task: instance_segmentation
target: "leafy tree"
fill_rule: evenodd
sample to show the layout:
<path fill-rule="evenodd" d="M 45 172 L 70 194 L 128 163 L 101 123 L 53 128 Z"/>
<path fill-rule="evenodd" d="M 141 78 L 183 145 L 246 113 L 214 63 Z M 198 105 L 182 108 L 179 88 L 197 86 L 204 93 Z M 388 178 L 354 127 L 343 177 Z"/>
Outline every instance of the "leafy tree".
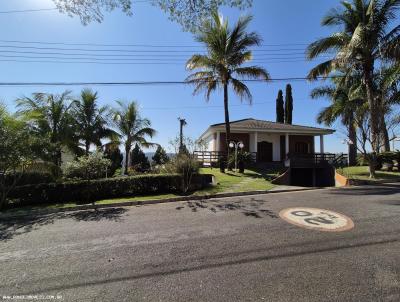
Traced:
<path fill-rule="evenodd" d="M 162 165 L 168 162 L 169 160 L 169 158 L 165 150 L 159 145 L 157 148 L 155 153 L 152 158 L 153 162 L 157 165 Z"/>
<path fill-rule="evenodd" d="M 202 21 L 209 18 L 211 11 L 217 11 L 222 6 L 234 7 L 240 9 L 246 9 L 252 7 L 252 0 L 156 0 L 153 4 L 159 7 L 165 12 L 169 14 L 169 19 L 179 23 L 185 31 L 190 31 L 194 32 L 200 26 Z"/>
<path fill-rule="evenodd" d="M 134 170 L 138 172 L 143 172 L 141 173 L 148 171 L 150 168 L 150 163 L 147 157 L 138 144 L 136 144 L 132 151 L 130 156 L 131 160 L 130 165 Z"/>
<path fill-rule="evenodd" d="M 206 99 L 208 101 L 212 92 L 219 88 L 223 88 L 226 137 L 226 142 L 227 150 L 229 153 L 230 129 L 228 97 L 228 87 L 231 84 L 235 93 L 242 99 L 252 102 L 252 96 L 248 87 L 244 84 L 243 79 L 258 79 L 269 80 L 270 76 L 266 70 L 257 66 L 241 66 L 252 59 L 252 52 L 248 48 L 261 44 L 261 38 L 254 32 L 246 32 L 247 26 L 253 18 L 249 16 L 240 18 L 238 22 L 230 29 L 228 21 L 219 16 L 217 11 L 212 12 L 212 19 L 205 21 L 201 27 L 199 28 L 195 37 L 197 41 L 203 43 L 207 50 L 207 55 L 195 54 L 187 61 L 186 68 L 190 70 L 200 69 L 186 78 L 186 82 L 195 85 L 194 94 L 197 94 L 204 90 Z"/>
<path fill-rule="evenodd" d="M 285 116 L 284 105 L 283 94 L 282 90 L 279 90 L 278 95 L 276 101 L 276 122 L 280 123 L 284 123 L 284 114 Z"/>
<path fill-rule="evenodd" d="M 292 124 L 293 103 L 292 90 L 292 88 L 290 84 L 287 84 L 286 88 L 285 101 L 285 123 L 288 124 Z"/>
<path fill-rule="evenodd" d="M 140 146 L 147 147 L 154 145 L 153 143 L 147 141 L 148 137 L 152 138 L 156 132 L 151 126 L 150 120 L 141 117 L 139 113 L 137 103 L 133 101 L 127 104 L 120 101 L 117 101 L 119 108 L 113 110 L 113 119 L 115 128 L 119 138 L 123 142 L 126 156 L 125 165 L 125 169 L 124 173 L 127 174 L 128 172 L 128 165 L 130 161 L 129 157 L 132 146 L 135 143 Z"/>
<path fill-rule="evenodd" d="M 60 12 L 65 13 L 72 17 L 75 15 L 79 17 L 84 25 L 86 25 L 92 21 L 102 22 L 104 18 L 103 11 L 111 11 L 115 9 L 119 8 L 128 15 L 132 15 L 132 0 L 82 0 L 78 1 L 74 0 L 53 0 L 53 1 Z"/>
<path fill-rule="evenodd" d="M 85 89 L 81 91 L 81 95 L 79 100 L 74 101 L 72 110 L 72 114 L 77 126 L 76 128 L 77 132 L 77 138 L 82 141 L 85 149 L 85 154 L 88 155 L 91 144 L 101 147 L 102 143 L 101 140 L 108 137 L 115 135 L 115 132 L 108 128 L 107 121 L 109 108 L 105 106 L 99 107 L 97 103 L 98 98 L 98 94 L 89 89 Z"/>
<path fill-rule="evenodd" d="M 195 30 L 201 21 L 209 17 L 209 12 L 217 9 L 222 6 L 235 7 L 241 9 L 251 8 L 252 0 L 151 0 L 150 4 L 158 7 L 168 14 L 170 20 L 177 22 L 182 25 L 183 29 L 187 31 Z M 60 12 L 67 13 L 70 17 L 75 15 L 80 18 L 82 23 L 86 25 L 92 21 L 102 22 L 104 18 L 104 11 L 111 11 L 118 8 L 128 15 L 132 15 L 132 5 L 136 1 L 128 0 L 82 0 L 78 1 L 74 0 L 53 0 Z"/>
<path fill-rule="evenodd" d="M 123 155 L 122 154 L 117 143 L 109 143 L 104 146 L 104 157 L 110 160 L 111 161 L 111 165 L 109 169 L 110 172 L 109 175 L 114 175 L 117 169 L 121 168 L 122 166 Z"/>
<path fill-rule="evenodd" d="M 0 142 L 1 140 L 0 149 L 0 211 L 7 205 L 7 197 L 10 191 L 14 189 L 19 179 L 27 168 L 34 157 L 34 155 L 31 150 L 32 139 L 26 126 L 26 124 L 10 115 L 8 113 L 3 106 L 0 106 Z"/>
<path fill-rule="evenodd" d="M 312 59 L 324 54 L 333 54 L 332 58 L 318 65 L 311 70 L 308 77 L 315 80 L 318 76 L 326 76 L 333 73 L 338 69 L 347 70 L 350 77 L 353 71 L 360 71 L 365 89 L 370 112 L 371 138 L 372 155 L 370 165 L 370 177 L 375 178 L 375 168 L 379 146 L 381 113 L 379 101 L 376 97 L 376 90 L 373 79 L 376 60 L 398 60 L 400 52 L 400 33 L 399 26 L 394 24 L 394 28 L 390 28 L 396 18 L 396 13 L 400 6 L 398 0 L 352 0 L 352 2 L 341 2 L 341 7 L 331 10 L 322 20 L 322 26 L 334 26 L 340 29 L 328 37 L 320 39 L 308 46 L 307 57 Z"/>
<path fill-rule="evenodd" d="M 44 93 L 34 93 L 31 98 L 27 97 L 16 100 L 19 115 L 20 115 L 29 122 L 33 133 L 38 137 L 48 140 L 49 144 L 47 148 L 43 153 L 44 157 L 47 154 L 55 165 L 61 166 L 61 155 L 63 146 L 76 150 L 78 147 L 77 139 L 74 134 L 75 132 L 74 121 L 71 114 L 71 97 L 69 91 L 66 91 L 60 95 Z"/>

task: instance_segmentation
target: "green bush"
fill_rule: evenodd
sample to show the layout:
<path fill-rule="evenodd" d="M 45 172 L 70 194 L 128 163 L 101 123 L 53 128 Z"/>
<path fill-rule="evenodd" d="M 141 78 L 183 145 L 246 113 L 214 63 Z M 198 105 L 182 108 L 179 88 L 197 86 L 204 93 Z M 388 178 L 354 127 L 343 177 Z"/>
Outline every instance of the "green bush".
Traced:
<path fill-rule="evenodd" d="M 125 197 L 131 197 L 149 194 L 155 194 L 170 193 L 180 191 L 182 183 L 182 177 L 178 175 L 145 175 L 141 176 L 127 177 L 93 180 L 86 180 L 72 181 L 60 183 L 53 183 L 21 186 L 17 187 L 11 192 L 9 198 L 15 200 L 16 205 L 31 205 L 47 203 L 60 203 L 73 202 L 88 203 L 103 199 Z"/>
<path fill-rule="evenodd" d="M 199 162 L 191 155 L 183 153 L 180 153 L 172 159 L 165 165 L 164 170 L 168 173 L 175 173 L 181 175 L 183 182 L 183 191 L 185 192 L 189 191 L 191 187 L 192 179 L 193 175 L 198 173 L 200 168 Z"/>
<path fill-rule="evenodd" d="M 241 165 L 248 167 L 252 164 L 252 157 L 251 153 L 245 151 L 241 151 L 237 153 L 237 161 L 238 167 Z M 232 168 L 234 168 L 235 164 L 235 153 L 234 151 L 230 153 L 228 161 L 228 166 Z"/>
<path fill-rule="evenodd" d="M 27 172 L 15 172 L 17 173 L 12 175 L 6 174 L 5 184 L 8 185 L 12 185 L 12 184 L 16 179 L 16 185 L 19 186 L 27 185 L 32 184 L 48 183 L 55 182 L 56 180 L 52 173 L 47 172 L 29 171 Z"/>
<path fill-rule="evenodd" d="M 84 179 L 88 180 L 93 179 L 98 179 L 106 177 L 111 165 L 111 160 L 105 158 L 103 153 L 97 151 L 93 153 L 86 156 L 81 156 L 76 160 L 72 162 L 66 164 L 64 171 L 64 177 L 72 179 Z"/>

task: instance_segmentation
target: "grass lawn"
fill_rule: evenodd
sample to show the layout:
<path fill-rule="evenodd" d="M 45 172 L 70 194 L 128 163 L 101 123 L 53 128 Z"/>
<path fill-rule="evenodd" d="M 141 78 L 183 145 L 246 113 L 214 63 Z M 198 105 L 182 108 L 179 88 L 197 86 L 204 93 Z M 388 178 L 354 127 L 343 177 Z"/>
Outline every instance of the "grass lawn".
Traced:
<path fill-rule="evenodd" d="M 356 179 L 371 180 L 369 177 L 369 173 L 368 168 L 367 166 L 356 166 L 354 167 L 346 167 L 337 171 L 341 174 L 342 174 L 347 177 L 352 179 Z M 376 171 L 376 180 L 399 180 L 400 178 L 400 172 Z"/>
<path fill-rule="evenodd" d="M 202 168 L 199 172 L 206 174 L 212 174 L 215 176 L 217 185 L 195 193 L 196 194 L 203 194 L 205 193 L 210 194 L 228 192 L 241 192 L 259 190 L 269 190 L 275 186 L 269 182 L 277 176 L 278 176 L 279 170 L 266 170 L 262 171 L 252 170 L 248 170 L 246 169 L 244 174 L 236 173 L 232 171 L 226 171 L 226 173 L 221 173 L 218 168 Z"/>
<path fill-rule="evenodd" d="M 261 190 L 269 190 L 275 186 L 269 182 L 280 174 L 278 173 L 282 171 L 274 170 L 245 170 L 245 174 L 236 173 L 232 171 L 226 171 L 226 173 L 221 173 L 218 168 L 202 168 L 199 173 L 208 174 L 212 174 L 215 176 L 217 185 L 194 192 L 193 195 L 205 195 L 228 192 L 241 192 Z M 183 195 L 171 194 L 161 194 L 157 195 L 140 196 L 112 199 L 107 199 L 94 202 L 99 205 L 119 203 L 134 201 L 139 201 L 164 199 L 178 197 Z M 37 206 L 29 206 L 20 208 L 16 208 L 7 210 L 7 213 L 24 213 L 42 208 L 51 209 L 57 209 L 75 207 L 83 204 L 71 203 L 65 203 L 63 204 L 56 204 Z"/>

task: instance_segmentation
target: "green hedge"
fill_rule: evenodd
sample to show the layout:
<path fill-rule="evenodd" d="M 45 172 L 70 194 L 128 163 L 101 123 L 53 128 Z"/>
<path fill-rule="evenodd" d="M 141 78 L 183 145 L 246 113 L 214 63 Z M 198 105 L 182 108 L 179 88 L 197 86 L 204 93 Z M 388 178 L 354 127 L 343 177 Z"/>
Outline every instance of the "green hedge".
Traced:
<path fill-rule="evenodd" d="M 103 199 L 123 197 L 129 197 L 147 194 L 149 195 L 154 194 L 171 193 L 179 191 L 181 187 L 182 180 L 179 175 L 144 175 L 140 176 L 113 178 L 85 181 L 84 180 L 58 183 L 47 183 L 21 186 L 17 187 L 10 193 L 9 198 L 13 200 L 18 206 L 48 203 L 64 203 L 69 202 L 88 203 Z"/>
<path fill-rule="evenodd" d="M 11 185 L 14 181 L 14 179 L 17 179 L 17 186 L 20 186 L 34 184 L 48 183 L 55 182 L 55 178 L 52 173 L 46 172 L 38 172 L 34 171 L 32 172 L 18 172 L 14 175 L 8 174 L 6 174 L 6 177 L 5 181 L 6 185 Z"/>
<path fill-rule="evenodd" d="M 88 203 L 103 199 L 114 198 L 170 193 L 176 193 L 180 192 L 182 188 L 183 180 L 180 175 L 142 175 L 138 176 L 124 177 L 93 180 L 86 180 L 72 181 L 60 183 L 47 183 L 19 186 L 14 189 L 9 195 L 9 199 L 13 200 L 14 206 L 36 205 L 40 204 L 76 202 L 79 203 Z M 204 174 L 206 175 L 194 175 L 192 181 L 192 189 L 195 190 L 203 188 L 212 182 L 212 175 Z"/>

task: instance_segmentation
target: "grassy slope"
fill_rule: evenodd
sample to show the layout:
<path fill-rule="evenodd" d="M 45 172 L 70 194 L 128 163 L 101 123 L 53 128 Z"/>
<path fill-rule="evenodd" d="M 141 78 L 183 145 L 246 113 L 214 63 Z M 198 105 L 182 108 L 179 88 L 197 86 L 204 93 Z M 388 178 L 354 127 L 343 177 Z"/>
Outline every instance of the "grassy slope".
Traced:
<path fill-rule="evenodd" d="M 368 167 L 366 166 L 357 166 L 353 167 L 346 167 L 340 170 L 338 170 L 338 172 L 349 178 L 356 179 L 368 179 L 369 181 L 369 176 Z M 400 172 L 396 172 L 378 171 L 376 173 L 376 180 L 387 180 L 394 179 L 392 180 L 400 179 Z"/>
<path fill-rule="evenodd" d="M 245 174 L 236 173 L 232 171 L 226 171 L 226 173 L 221 173 L 218 169 L 206 168 L 202 168 L 201 173 L 209 174 L 213 174 L 216 178 L 217 185 L 211 188 L 206 189 L 202 191 L 203 194 L 205 190 L 209 194 L 225 192 L 238 192 L 260 190 L 268 190 L 275 186 L 269 182 L 278 175 L 278 171 L 267 171 L 245 170 Z"/>

